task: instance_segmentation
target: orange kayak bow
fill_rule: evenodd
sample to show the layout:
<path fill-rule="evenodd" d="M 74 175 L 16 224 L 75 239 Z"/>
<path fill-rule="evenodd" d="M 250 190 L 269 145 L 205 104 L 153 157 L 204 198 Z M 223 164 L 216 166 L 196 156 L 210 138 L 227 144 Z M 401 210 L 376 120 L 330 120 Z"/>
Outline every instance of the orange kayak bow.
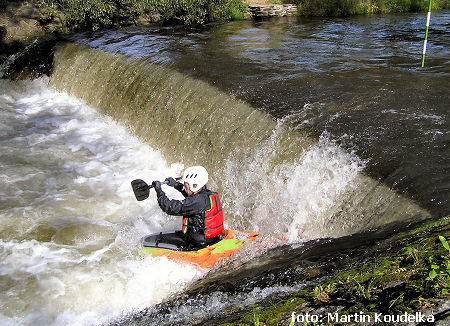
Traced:
<path fill-rule="evenodd" d="M 204 248 L 196 250 L 189 249 L 185 249 L 174 241 L 170 241 L 164 242 L 164 238 L 160 237 L 174 235 L 177 233 L 162 233 L 146 236 L 141 241 L 143 245 L 142 251 L 142 255 L 150 255 L 154 257 L 159 257 L 163 256 L 181 263 L 186 263 L 193 264 L 206 269 L 212 269 L 217 262 L 222 259 L 226 259 L 230 257 L 240 249 L 248 242 L 256 239 L 259 233 L 255 232 L 240 231 L 234 230 L 224 230 L 223 235 L 223 239 L 216 243 Z M 159 241 L 157 239 L 163 239 Z"/>

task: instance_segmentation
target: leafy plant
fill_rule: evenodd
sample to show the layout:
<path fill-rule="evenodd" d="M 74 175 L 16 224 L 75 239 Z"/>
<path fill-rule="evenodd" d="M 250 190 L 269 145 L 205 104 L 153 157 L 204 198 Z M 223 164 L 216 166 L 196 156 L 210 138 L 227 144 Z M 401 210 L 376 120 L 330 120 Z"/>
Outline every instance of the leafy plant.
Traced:
<path fill-rule="evenodd" d="M 407 256 L 408 257 L 413 259 L 415 265 L 419 264 L 420 260 L 419 257 L 419 251 L 417 248 L 411 247 L 406 247 L 404 250 L 404 252 Z"/>
<path fill-rule="evenodd" d="M 442 295 L 449 295 L 450 277 L 450 247 L 447 241 L 444 236 L 439 236 L 439 240 L 440 240 L 443 246 L 447 251 L 447 255 L 433 256 L 429 257 L 430 268 L 426 280 L 432 282 L 434 288 L 440 290 Z"/>
<path fill-rule="evenodd" d="M 254 325 L 259 326 L 260 324 L 260 319 L 259 315 L 254 313 L 254 322 L 253 320 Z"/>
<path fill-rule="evenodd" d="M 336 289 L 336 288 L 335 284 L 331 283 L 330 283 L 325 286 L 319 285 L 315 287 L 313 291 L 314 297 L 317 300 L 324 303 L 328 302 L 330 300 L 330 296 L 329 295 L 333 293 Z"/>
<path fill-rule="evenodd" d="M 357 284 L 356 289 L 356 294 L 363 298 L 367 299 L 371 297 L 372 291 L 374 290 L 376 281 L 374 280 L 376 279 L 372 278 L 369 280 L 367 285 L 365 286 L 359 282 L 358 281 L 355 277 L 354 280 L 356 283 Z"/>
<path fill-rule="evenodd" d="M 187 25 L 198 24 L 203 24 L 214 21 L 223 21 L 242 17 L 247 8 L 241 0 L 154 0 L 150 1 L 161 16 L 164 21 L 177 21 Z"/>

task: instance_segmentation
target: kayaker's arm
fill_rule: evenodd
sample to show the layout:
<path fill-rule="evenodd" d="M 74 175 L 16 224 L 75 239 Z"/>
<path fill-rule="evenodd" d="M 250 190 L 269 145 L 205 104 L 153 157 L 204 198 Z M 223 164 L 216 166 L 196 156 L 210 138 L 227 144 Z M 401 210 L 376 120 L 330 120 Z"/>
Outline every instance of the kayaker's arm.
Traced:
<path fill-rule="evenodd" d="M 170 215 L 182 215 L 182 205 L 181 201 L 173 199 L 172 200 L 168 199 L 168 198 L 165 193 L 161 190 L 160 192 L 157 192 L 157 200 L 160 207 L 164 212 Z"/>
<path fill-rule="evenodd" d="M 207 196 L 190 196 L 181 201 L 173 199 L 171 200 L 167 197 L 165 193 L 161 188 L 160 182 L 154 182 L 154 186 L 157 196 L 157 200 L 160 207 L 164 212 L 170 215 L 175 215 L 188 216 L 197 214 L 205 211 L 209 208 L 210 204 Z"/>
<path fill-rule="evenodd" d="M 179 182 L 174 179 L 170 177 L 165 179 L 166 184 L 174 188 L 179 191 L 179 192 L 183 194 L 184 197 L 187 197 L 188 195 L 184 189 L 184 184 Z"/>

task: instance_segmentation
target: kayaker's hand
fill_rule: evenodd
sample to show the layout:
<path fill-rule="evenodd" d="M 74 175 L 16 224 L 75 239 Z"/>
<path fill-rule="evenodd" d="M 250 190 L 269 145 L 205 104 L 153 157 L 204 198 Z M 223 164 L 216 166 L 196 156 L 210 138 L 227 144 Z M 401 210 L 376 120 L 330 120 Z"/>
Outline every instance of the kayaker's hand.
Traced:
<path fill-rule="evenodd" d="M 166 178 L 164 182 L 165 182 L 168 186 L 173 187 L 177 186 L 178 182 L 173 179 L 172 177 L 167 177 L 169 178 Z"/>
<path fill-rule="evenodd" d="M 157 193 L 162 190 L 161 187 L 161 182 L 159 181 L 153 181 L 152 184 L 153 188 L 155 189 Z"/>

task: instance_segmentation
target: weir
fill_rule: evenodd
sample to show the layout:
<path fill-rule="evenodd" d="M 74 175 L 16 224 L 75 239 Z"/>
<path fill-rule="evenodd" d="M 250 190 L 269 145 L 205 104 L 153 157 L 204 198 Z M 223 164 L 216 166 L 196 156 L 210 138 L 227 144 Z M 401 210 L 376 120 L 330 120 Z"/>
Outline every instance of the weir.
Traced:
<path fill-rule="evenodd" d="M 397 194 L 385 185 L 363 174 L 363 164 L 355 155 L 347 153 L 324 137 L 317 139 L 292 128 L 287 119 L 278 121 L 268 114 L 258 110 L 209 84 L 165 67 L 119 55 L 115 55 L 74 44 L 62 44 L 56 49 L 54 67 L 50 82 L 57 90 L 66 92 L 84 101 L 129 128 L 133 133 L 153 147 L 161 150 L 169 163 L 202 164 L 211 172 L 210 188 L 217 190 L 222 194 L 228 227 L 249 229 L 270 234 L 274 233 L 286 235 L 291 241 L 331 236 L 335 237 L 380 227 L 392 222 L 410 222 L 430 218 L 430 214 L 410 200 Z"/>

